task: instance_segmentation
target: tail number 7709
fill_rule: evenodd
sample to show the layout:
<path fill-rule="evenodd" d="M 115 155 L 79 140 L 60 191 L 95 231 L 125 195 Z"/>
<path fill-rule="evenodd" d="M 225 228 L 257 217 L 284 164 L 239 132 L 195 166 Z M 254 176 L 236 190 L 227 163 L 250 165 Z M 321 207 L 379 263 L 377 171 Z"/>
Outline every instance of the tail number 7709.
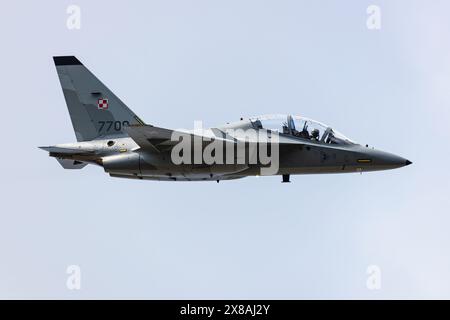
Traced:
<path fill-rule="evenodd" d="M 99 127 L 98 132 L 104 131 L 108 132 L 111 131 L 121 131 L 123 127 L 128 126 L 130 125 L 129 121 L 98 121 Z"/>

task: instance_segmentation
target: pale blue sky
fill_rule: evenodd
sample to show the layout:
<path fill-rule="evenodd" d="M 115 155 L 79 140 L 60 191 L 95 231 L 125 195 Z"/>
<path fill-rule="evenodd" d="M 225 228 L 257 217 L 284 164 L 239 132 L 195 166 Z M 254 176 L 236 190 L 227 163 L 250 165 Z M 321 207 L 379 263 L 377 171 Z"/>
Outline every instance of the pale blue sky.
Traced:
<path fill-rule="evenodd" d="M 0 12 L 2 119 L 1 133 L 3 137 L 0 230 L 0 298 L 418 298 L 450 298 L 450 239 L 448 151 L 450 87 L 450 4 L 443 1 L 192 1 L 130 1 L 119 4 L 108 1 L 16 1 L 3 4 Z M 87 167 L 79 172 L 64 170 L 36 146 L 75 141 L 74 135 L 51 56 L 56 55 L 75 55 L 146 122 L 166 127 L 192 127 L 195 119 L 213 126 L 248 116 L 269 113 L 296 113 L 329 124 L 356 141 L 412 159 L 413 166 L 391 171 L 363 174 L 294 176 L 291 184 L 280 184 L 280 177 L 252 178 L 218 183 L 177 183 L 119 180 L 108 177 L 100 167 Z M 381 6 L 383 27 L 378 32 L 366 29 L 366 7 L 372 3 Z M 66 287 L 66 266 L 78 264 L 82 271 L 82 290 L 70 292 Z M 382 270 L 382 290 L 371 291 L 366 288 L 366 266 L 377 264 Z M 66 8 L 70 3 L 81 6 L 81 31 L 71 31 L 66 28 Z"/>

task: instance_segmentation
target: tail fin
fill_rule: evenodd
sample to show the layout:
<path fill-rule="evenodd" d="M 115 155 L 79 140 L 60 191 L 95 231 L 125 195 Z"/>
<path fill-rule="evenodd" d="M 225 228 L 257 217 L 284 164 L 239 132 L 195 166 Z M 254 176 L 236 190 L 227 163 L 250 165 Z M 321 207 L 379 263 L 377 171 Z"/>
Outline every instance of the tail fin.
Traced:
<path fill-rule="evenodd" d="M 127 136 L 124 126 L 144 124 L 133 112 L 98 79 L 74 56 L 53 57 L 58 74 L 75 133 L 77 141 L 89 141 L 104 136 Z"/>

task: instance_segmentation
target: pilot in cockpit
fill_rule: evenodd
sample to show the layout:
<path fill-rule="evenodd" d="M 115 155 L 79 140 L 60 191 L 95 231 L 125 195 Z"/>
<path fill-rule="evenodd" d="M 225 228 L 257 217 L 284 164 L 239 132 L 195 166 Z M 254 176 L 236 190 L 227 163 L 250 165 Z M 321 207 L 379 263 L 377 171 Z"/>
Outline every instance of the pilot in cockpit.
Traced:
<path fill-rule="evenodd" d="M 312 130 L 311 135 L 311 140 L 319 141 L 320 132 L 319 129 L 316 128 Z"/>
<path fill-rule="evenodd" d="M 303 126 L 302 131 L 300 131 L 294 130 L 293 135 L 297 137 L 299 137 L 305 139 L 311 139 L 311 137 L 308 131 L 308 125 L 306 121 L 305 122 Z"/>
<path fill-rule="evenodd" d="M 310 139 L 310 135 L 309 135 L 307 122 L 305 122 L 301 132 L 298 132 L 298 137 L 300 137 L 306 139 Z"/>
<path fill-rule="evenodd" d="M 283 133 L 286 134 L 290 134 L 296 137 L 300 137 L 301 138 L 310 140 L 313 137 L 309 134 L 308 129 L 308 125 L 306 121 L 305 122 L 301 131 L 296 130 L 295 125 L 295 123 L 292 116 L 289 115 L 287 118 L 287 122 L 283 124 Z M 317 134 L 317 139 L 315 140 L 318 140 L 318 136 Z"/>

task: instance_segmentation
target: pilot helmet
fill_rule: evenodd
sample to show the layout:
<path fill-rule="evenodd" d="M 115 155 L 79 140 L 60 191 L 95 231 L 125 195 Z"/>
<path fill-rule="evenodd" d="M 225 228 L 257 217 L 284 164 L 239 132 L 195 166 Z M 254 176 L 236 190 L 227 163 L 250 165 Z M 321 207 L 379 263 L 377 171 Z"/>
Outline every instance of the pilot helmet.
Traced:
<path fill-rule="evenodd" d="M 312 130 L 311 135 L 312 137 L 316 138 L 318 137 L 320 132 L 318 132 L 320 131 L 316 128 Z"/>

